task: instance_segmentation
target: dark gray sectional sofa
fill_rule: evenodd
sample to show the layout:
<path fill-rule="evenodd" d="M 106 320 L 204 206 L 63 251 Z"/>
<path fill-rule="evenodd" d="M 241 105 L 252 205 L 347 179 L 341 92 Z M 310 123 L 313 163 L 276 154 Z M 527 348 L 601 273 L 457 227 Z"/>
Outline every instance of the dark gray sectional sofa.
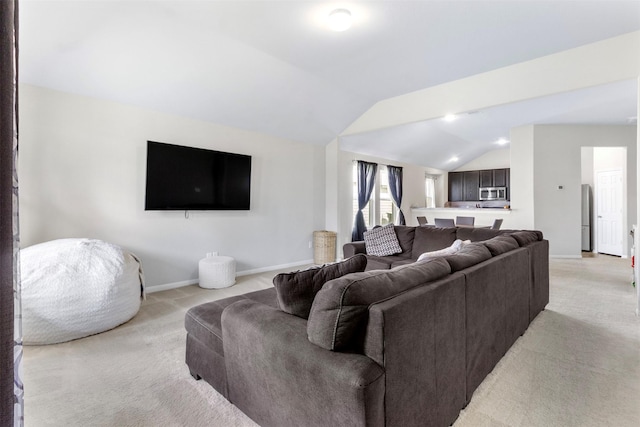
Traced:
<path fill-rule="evenodd" d="M 540 232 L 398 226 L 395 230 L 404 253 L 387 257 L 370 257 L 361 242 L 345 245 L 345 262 L 275 277 L 273 288 L 199 305 L 189 310 L 184 320 L 187 331 L 186 362 L 195 379 L 202 378 L 261 426 L 445 426 L 453 423 L 480 383 L 548 302 L 548 244 Z M 472 241 L 455 254 L 427 261 L 414 262 L 420 254 L 451 245 L 457 238 Z"/>

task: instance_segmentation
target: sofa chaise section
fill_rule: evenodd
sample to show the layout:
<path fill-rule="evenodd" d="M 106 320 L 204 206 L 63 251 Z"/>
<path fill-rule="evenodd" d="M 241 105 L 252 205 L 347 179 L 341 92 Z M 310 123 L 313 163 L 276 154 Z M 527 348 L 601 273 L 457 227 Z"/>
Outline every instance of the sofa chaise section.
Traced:
<path fill-rule="evenodd" d="M 305 320 L 257 302 L 246 300 L 231 305 L 224 312 L 222 318 L 224 349 L 229 386 L 229 400 L 252 419 L 264 427 L 348 425 L 353 426 L 384 426 L 384 398 L 385 374 L 383 369 L 371 359 L 361 354 L 328 351 L 310 342 L 307 338 L 307 325 Z"/>
<path fill-rule="evenodd" d="M 227 379 L 222 339 L 221 316 L 224 309 L 233 303 L 243 300 L 253 300 L 272 307 L 278 307 L 275 290 L 272 288 L 267 289 L 210 302 L 193 307 L 186 312 L 185 319 L 185 327 L 187 331 L 185 359 L 191 374 L 196 379 L 202 378 L 206 381 L 225 397 L 228 398 Z"/>

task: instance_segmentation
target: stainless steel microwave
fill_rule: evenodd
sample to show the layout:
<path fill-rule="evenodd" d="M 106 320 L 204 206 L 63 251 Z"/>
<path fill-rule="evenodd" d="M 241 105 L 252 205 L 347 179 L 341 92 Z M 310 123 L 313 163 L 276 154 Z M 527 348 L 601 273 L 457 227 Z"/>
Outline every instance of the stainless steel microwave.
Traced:
<path fill-rule="evenodd" d="M 506 187 L 480 187 L 479 190 L 479 200 L 506 200 Z"/>

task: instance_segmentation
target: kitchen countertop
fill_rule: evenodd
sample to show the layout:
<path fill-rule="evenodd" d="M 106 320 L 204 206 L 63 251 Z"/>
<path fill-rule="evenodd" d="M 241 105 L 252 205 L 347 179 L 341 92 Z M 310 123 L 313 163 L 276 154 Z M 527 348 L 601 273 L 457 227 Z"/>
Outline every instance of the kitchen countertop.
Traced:
<path fill-rule="evenodd" d="M 496 212 L 503 212 L 507 214 L 511 212 L 511 209 L 501 208 L 493 208 L 457 207 L 438 207 L 434 208 L 416 207 L 412 207 L 411 210 L 414 211 L 435 212 L 440 211 L 449 213 L 460 212 L 472 212 L 476 213 L 489 212 L 495 213 Z"/>
<path fill-rule="evenodd" d="M 411 209 L 411 218 L 407 218 L 408 224 L 417 225 L 417 216 L 425 216 L 429 224 L 434 224 L 436 218 L 454 219 L 458 216 L 471 216 L 475 217 L 475 227 L 488 227 L 492 225 L 495 219 L 504 219 L 502 228 L 509 228 L 511 220 L 510 216 L 512 209 L 498 208 L 452 207 L 424 208 L 420 207 Z"/>

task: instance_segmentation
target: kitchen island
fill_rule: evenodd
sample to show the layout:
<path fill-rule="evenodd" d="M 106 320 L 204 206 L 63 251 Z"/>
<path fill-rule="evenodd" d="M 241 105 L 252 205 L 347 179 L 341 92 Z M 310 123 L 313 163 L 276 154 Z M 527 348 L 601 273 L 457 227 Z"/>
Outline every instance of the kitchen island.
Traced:
<path fill-rule="evenodd" d="M 470 216 L 475 217 L 475 227 L 491 226 L 496 218 L 504 220 L 501 228 L 510 228 L 509 223 L 509 216 L 511 213 L 511 209 L 501 208 L 471 208 L 453 207 L 447 208 L 443 207 L 441 208 L 411 208 L 411 218 L 407 218 L 407 225 L 418 225 L 417 216 L 425 216 L 429 224 L 434 224 L 434 218 L 454 219 L 458 216 Z"/>

